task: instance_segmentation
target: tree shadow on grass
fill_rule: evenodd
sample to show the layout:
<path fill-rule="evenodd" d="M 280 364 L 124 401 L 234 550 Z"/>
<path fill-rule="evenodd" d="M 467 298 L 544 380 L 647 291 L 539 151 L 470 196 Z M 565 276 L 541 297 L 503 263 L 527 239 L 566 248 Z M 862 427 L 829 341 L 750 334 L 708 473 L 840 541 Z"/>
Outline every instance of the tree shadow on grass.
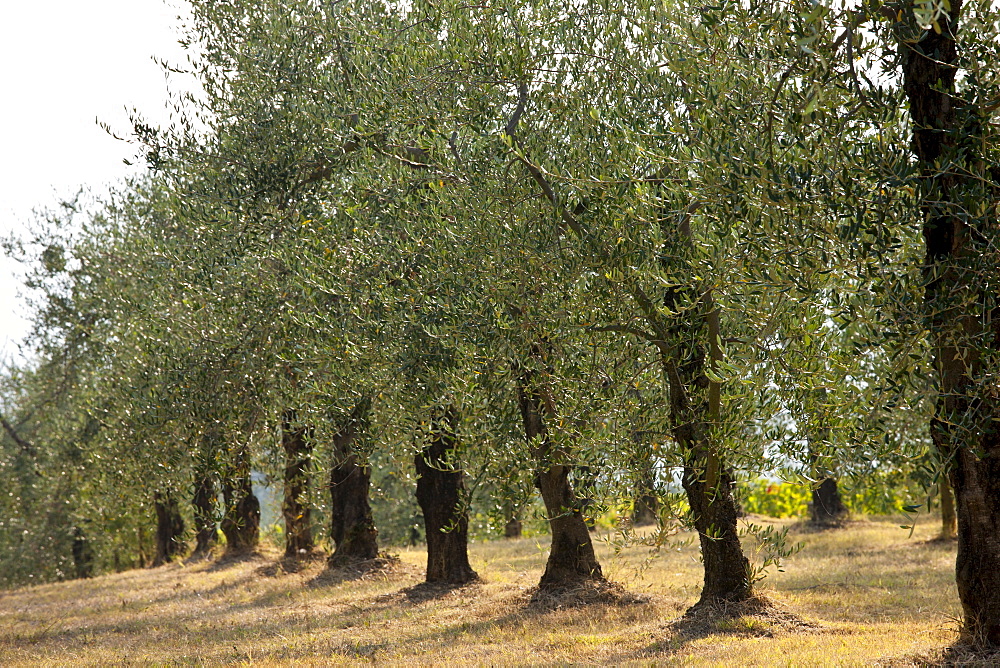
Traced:
<path fill-rule="evenodd" d="M 472 596 L 476 595 L 480 587 L 484 582 L 478 578 L 470 582 L 459 584 L 421 582 L 417 584 L 403 589 L 396 593 L 382 595 L 376 600 L 404 600 L 408 602 L 417 604 L 425 602 L 447 598 L 461 593 Z"/>
<path fill-rule="evenodd" d="M 1000 666 L 1000 649 L 982 649 L 963 641 L 959 641 L 947 647 L 919 654 L 905 656 L 891 659 L 880 662 L 878 666 L 898 668 L 923 668 L 954 667 L 983 668 Z"/>
<path fill-rule="evenodd" d="M 305 583 L 305 587 L 313 588 L 335 586 L 345 582 L 381 579 L 386 580 L 412 577 L 414 568 L 403 563 L 398 557 L 384 553 L 375 559 L 351 561 L 329 566 Z"/>
<path fill-rule="evenodd" d="M 244 563 L 256 561 L 270 561 L 270 558 L 255 550 L 251 551 L 231 553 L 226 552 L 212 562 L 205 568 L 205 572 L 216 572 L 228 569 Z"/>
<path fill-rule="evenodd" d="M 602 579 L 585 581 L 564 586 L 552 587 L 537 587 L 531 590 L 528 607 L 541 612 L 594 605 L 623 606 L 644 604 L 650 602 L 651 598 L 632 593 L 620 584 Z"/>
<path fill-rule="evenodd" d="M 325 560 L 325 554 L 315 551 L 292 557 L 283 557 L 277 560 L 263 565 L 254 570 L 255 574 L 265 577 L 279 577 L 285 575 L 297 574 L 313 567 L 319 562 Z"/>
<path fill-rule="evenodd" d="M 634 660 L 677 652 L 693 641 L 714 636 L 735 636 L 745 638 L 773 638 L 791 633 L 816 633 L 825 630 L 820 625 L 803 619 L 780 605 L 764 597 L 759 597 L 743 602 L 714 602 L 710 604 L 700 603 L 687 610 L 683 615 L 664 626 L 668 636 L 649 645 L 630 658 Z"/>
<path fill-rule="evenodd" d="M 620 622 L 622 610 L 628 610 L 631 624 L 640 619 L 647 622 L 662 614 L 652 598 L 628 595 L 628 603 L 606 599 L 599 602 L 593 599 L 586 601 L 578 595 L 564 600 L 564 605 L 540 605 L 532 600 L 537 589 L 516 589 L 512 587 L 507 595 L 498 598 L 494 592 L 491 597 L 495 603 L 488 609 L 471 607 L 463 621 L 429 630 L 424 634 L 406 639 L 409 644 L 423 644 L 446 643 L 452 637 L 488 637 L 496 631 L 514 631 L 542 622 L 549 631 L 578 626 L 584 620 L 590 624 L 598 624 L 603 619 L 614 618 Z M 456 589 L 442 596 L 438 600 L 451 596 L 474 597 L 479 587 L 474 585 Z M 396 594 L 396 601 L 405 596 L 404 590 Z"/>

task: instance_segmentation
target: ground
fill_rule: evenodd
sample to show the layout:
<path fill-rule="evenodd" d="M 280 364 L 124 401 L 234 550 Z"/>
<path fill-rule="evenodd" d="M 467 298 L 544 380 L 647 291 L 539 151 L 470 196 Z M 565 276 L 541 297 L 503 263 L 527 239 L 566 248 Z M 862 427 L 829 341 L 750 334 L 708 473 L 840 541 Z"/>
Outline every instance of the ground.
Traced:
<path fill-rule="evenodd" d="M 0 592 L 0 666 L 129 665 L 306 665 L 534 665 L 543 664 L 699 666 L 923 665 L 957 638 L 959 608 L 954 583 L 954 543 L 933 541 L 938 525 L 926 517 L 913 532 L 899 528 L 898 518 L 877 518 L 826 531 L 813 531 L 803 524 L 791 524 L 791 538 L 805 547 L 786 561 L 784 572 L 771 572 L 761 586 L 774 608 L 766 615 L 747 614 L 709 623 L 686 623 L 680 616 L 696 601 L 700 587 L 700 566 L 691 534 L 653 554 L 643 546 L 629 547 L 616 556 L 611 543 L 598 541 L 599 553 L 606 575 L 634 595 L 583 605 L 574 597 L 532 603 L 532 590 L 544 568 L 546 537 L 476 543 L 470 549 L 472 565 L 485 580 L 457 590 L 421 587 L 424 552 L 417 548 L 396 550 L 399 559 L 374 570 L 325 571 L 322 558 L 297 567 L 280 561 L 277 549 L 244 560 L 192 562 Z"/>

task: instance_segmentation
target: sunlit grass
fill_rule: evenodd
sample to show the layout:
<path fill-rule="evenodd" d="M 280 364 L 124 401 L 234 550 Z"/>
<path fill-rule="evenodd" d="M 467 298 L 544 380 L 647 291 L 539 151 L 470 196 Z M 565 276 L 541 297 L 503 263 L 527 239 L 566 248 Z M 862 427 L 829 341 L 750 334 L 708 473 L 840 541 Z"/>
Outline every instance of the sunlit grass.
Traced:
<path fill-rule="evenodd" d="M 469 664 L 480 665 L 572 664 L 697 665 L 866 665 L 907 661 L 905 657 L 947 645 L 955 639 L 959 609 L 953 579 L 954 545 L 931 542 L 937 527 L 928 519 L 911 535 L 892 518 L 853 523 L 840 530 L 812 532 L 793 526 L 791 536 L 805 547 L 787 561 L 784 573 L 772 573 L 762 587 L 778 606 L 814 624 L 813 628 L 790 630 L 753 617 L 721 621 L 708 634 L 683 635 L 669 624 L 697 599 L 701 574 L 693 541 L 665 547 L 651 558 L 647 548 L 630 547 L 616 557 L 607 543 L 597 543 L 606 575 L 650 599 L 648 603 L 622 606 L 598 605 L 544 611 L 526 605 L 546 557 L 544 537 L 473 544 L 472 563 L 486 581 L 433 598 L 408 595 L 407 589 L 420 582 L 425 555 L 421 549 L 399 549 L 400 564 L 393 569 L 351 580 L 324 574 L 321 559 L 292 574 L 276 567 L 277 552 L 243 562 L 184 564 L 27 588 L 0 593 L 0 666 L 123 665 L 351 665 L 367 662 L 401 665 Z"/>

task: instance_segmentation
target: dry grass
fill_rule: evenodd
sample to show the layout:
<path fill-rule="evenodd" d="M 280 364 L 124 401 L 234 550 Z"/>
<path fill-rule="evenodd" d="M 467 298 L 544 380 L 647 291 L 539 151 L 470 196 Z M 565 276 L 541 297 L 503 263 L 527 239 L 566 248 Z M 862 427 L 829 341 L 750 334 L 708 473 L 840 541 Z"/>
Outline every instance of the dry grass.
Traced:
<path fill-rule="evenodd" d="M 958 605 L 953 580 L 954 545 L 931 542 L 936 525 L 929 519 L 911 536 L 890 519 L 854 523 L 836 530 L 819 532 L 793 527 L 793 537 L 806 543 L 803 550 L 766 581 L 767 615 L 751 610 L 685 626 L 679 617 L 698 597 L 701 572 L 693 544 L 667 549 L 649 560 L 646 548 L 629 548 L 615 558 L 607 545 L 600 548 L 606 574 L 637 596 L 614 595 L 585 605 L 531 604 L 532 589 L 543 569 L 546 545 L 540 540 L 499 541 L 473 545 L 471 560 L 485 581 L 460 589 L 419 587 L 425 554 L 420 550 L 401 550 L 398 561 L 340 573 L 325 572 L 322 559 L 298 566 L 278 561 L 276 552 L 239 561 L 178 564 L 0 593 L 0 666 L 129 665 L 356 665 L 363 662 L 391 665 L 524 665 L 528 664 L 709 666 L 927 665 L 946 658 L 943 648 L 956 639 Z"/>

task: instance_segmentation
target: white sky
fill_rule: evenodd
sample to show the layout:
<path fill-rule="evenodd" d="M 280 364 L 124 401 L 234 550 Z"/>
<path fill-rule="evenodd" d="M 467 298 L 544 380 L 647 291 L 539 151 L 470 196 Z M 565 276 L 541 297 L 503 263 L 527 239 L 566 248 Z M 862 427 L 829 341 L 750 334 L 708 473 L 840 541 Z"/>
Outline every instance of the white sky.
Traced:
<path fill-rule="evenodd" d="M 47 1 L 5 2 L 0 17 L 0 235 L 21 229 L 35 207 L 53 206 L 60 196 L 70 196 L 82 185 L 98 191 L 129 172 L 123 160 L 134 156 L 134 148 L 109 136 L 96 124 L 99 119 L 121 134 L 129 131 L 128 111 L 136 107 L 153 122 L 166 122 L 167 81 L 161 68 L 151 60 L 155 56 L 181 64 L 185 55 L 178 44 L 177 17 L 185 8 L 181 0 L 51 0 Z M 17 355 L 17 343 L 25 336 L 27 326 L 18 294 L 17 263 L 0 257 L 0 361 Z M 174 75 L 169 84 L 175 89 L 185 83 Z"/>

